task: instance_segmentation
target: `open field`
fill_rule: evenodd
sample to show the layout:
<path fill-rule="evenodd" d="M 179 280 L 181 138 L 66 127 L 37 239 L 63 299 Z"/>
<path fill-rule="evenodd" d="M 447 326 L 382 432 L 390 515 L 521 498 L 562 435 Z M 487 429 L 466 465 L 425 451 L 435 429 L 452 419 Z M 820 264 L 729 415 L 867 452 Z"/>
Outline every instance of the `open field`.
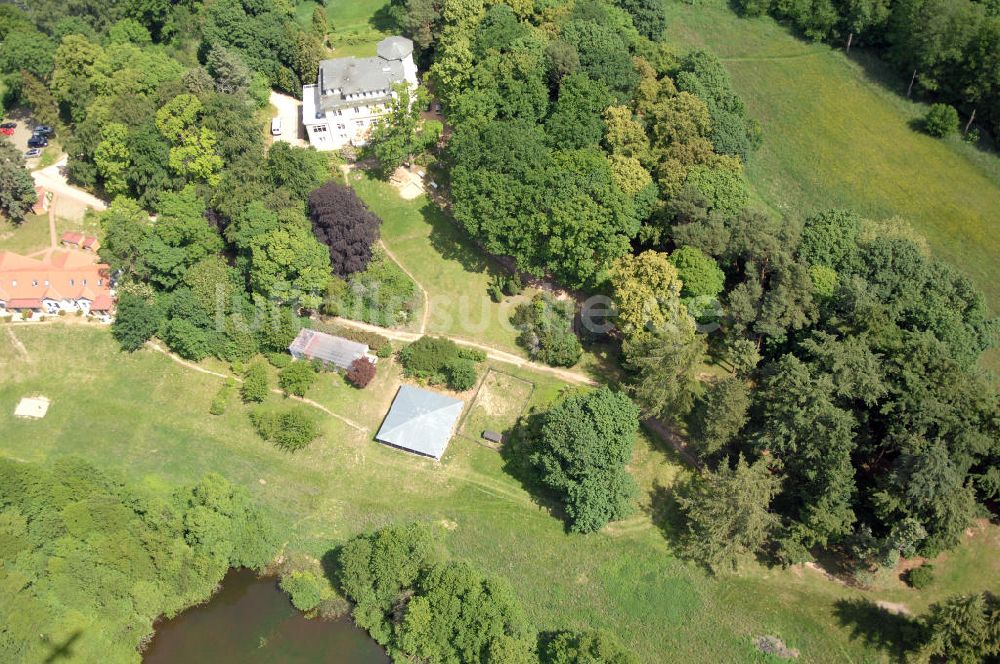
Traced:
<path fill-rule="evenodd" d="M 76 453 L 111 471 L 154 484 L 188 482 L 212 470 L 246 486 L 277 517 L 288 534 L 288 549 L 317 557 L 352 534 L 392 522 L 420 519 L 443 524 L 444 541 L 452 553 L 509 579 L 539 629 L 599 627 L 614 631 L 646 661 L 765 661 L 750 648 L 751 637 L 774 633 L 801 650 L 807 662 L 887 661 L 881 635 L 843 601 L 871 597 L 828 581 L 812 570 L 748 570 L 742 576 L 714 578 L 672 556 L 671 486 L 684 473 L 669 454 L 641 435 L 631 467 L 641 484 L 643 511 L 592 536 L 569 535 L 544 501 L 534 496 L 505 471 L 502 455 L 456 436 L 442 464 L 380 446 L 332 418 L 323 418 L 323 437 L 298 455 L 285 453 L 256 438 L 243 408 L 234 401 L 224 416 L 207 415 L 208 404 L 222 379 L 192 371 L 149 349 L 128 356 L 118 352 L 106 330 L 92 325 L 5 326 L 0 335 L 0 454 L 31 461 Z M 941 581 L 919 595 L 904 588 L 891 589 L 891 599 L 919 607 L 953 590 L 1000 584 L 995 552 L 997 529 L 992 527 L 938 564 Z M 307 396 L 374 429 L 389 402 L 397 376 L 393 367 L 380 363 L 381 376 L 365 391 L 351 390 L 324 376 L 322 385 Z M 40 421 L 16 421 L 11 414 L 18 398 L 40 392 L 53 400 L 48 416 Z M 542 405 L 556 397 L 562 385 L 542 375 L 524 375 L 537 384 L 531 402 Z M 13 331 L 27 350 L 27 359 L 13 346 L 7 331 Z"/>
<path fill-rule="evenodd" d="M 483 432 L 487 430 L 503 433 L 509 432 L 516 424 L 518 419 L 528 404 L 534 387 L 532 383 L 504 372 L 490 369 L 485 375 L 473 402 L 469 407 L 462 422 L 460 433 L 472 440 L 481 441 Z"/>
<path fill-rule="evenodd" d="M 390 26 L 379 14 L 380 10 L 389 5 L 388 0 L 329 0 L 326 4 L 326 11 L 330 32 L 330 43 L 334 51 L 333 57 L 344 57 L 348 56 L 367 57 L 375 55 L 375 44 L 390 33 Z M 305 26 L 310 25 L 313 11 L 320 4 L 312 0 L 306 0 L 296 5 L 296 16 L 299 23 Z"/>
<path fill-rule="evenodd" d="M 986 294 L 993 310 L 1000 313 L 1000 159 L 957 140 L 937 140 L 913 129 L 910 124 L 926 111 L 926 106 L 905 99 L 905 85 L 857 48 L 850 57 L 825 45 L 802 42 L 770 18 L 742 19 L 730 10 L 725 0 L 705 0 L 694 6 L 675 1 L 669 3 L 668 41 L 683 48 L 708 48 L 723 58 L 736 88 L 764 129 L 764 146 L 750 161 L 748 173 L 759 195 L 770 206 L 794 218 L 828 207 L 849 207 L 875 219 L 900 215 L 928 238 L 934 253 L 969 275 Z M 1000 352 L 988 356 L 991 368 L 1000 368 Z"/>

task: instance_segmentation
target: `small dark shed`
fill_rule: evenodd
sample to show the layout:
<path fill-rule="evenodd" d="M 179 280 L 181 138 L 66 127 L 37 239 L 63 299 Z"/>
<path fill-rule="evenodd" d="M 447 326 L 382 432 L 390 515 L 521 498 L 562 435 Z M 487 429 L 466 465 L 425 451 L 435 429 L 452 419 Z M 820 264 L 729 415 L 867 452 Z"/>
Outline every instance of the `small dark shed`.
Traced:
<path fill-rule="evenodd" d="M 489 430 L 485 430 L 482 434 L 482 438 L 489 441 L 496 443 L 503 443 L 503 435 L 498 432 Z"/>

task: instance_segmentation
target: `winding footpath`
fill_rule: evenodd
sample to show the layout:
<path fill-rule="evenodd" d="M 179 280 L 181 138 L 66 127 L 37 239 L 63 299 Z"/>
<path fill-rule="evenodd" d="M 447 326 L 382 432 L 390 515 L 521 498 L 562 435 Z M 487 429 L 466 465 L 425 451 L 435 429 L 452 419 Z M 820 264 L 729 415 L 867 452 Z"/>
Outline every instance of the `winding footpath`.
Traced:
<path fill-rule="evenodd" d="M 183 359 L 152 341 L 147 341 L 146 345 L 153 350 L 166 356 L 176 363 L 189 369 L 205 374 L 225 379 L 231 378 L 242 384 L 243 379 L 235 375 L 217 372 L 203 367 Z M 281 389 L 273 388 L 270 391 L 306 405 L 313 407 L 342 422 L 362 433 L 369 433 L 366 428 L 350 419 L 340 415 L 313 400 L 293 395 L 286 395 Z"/>

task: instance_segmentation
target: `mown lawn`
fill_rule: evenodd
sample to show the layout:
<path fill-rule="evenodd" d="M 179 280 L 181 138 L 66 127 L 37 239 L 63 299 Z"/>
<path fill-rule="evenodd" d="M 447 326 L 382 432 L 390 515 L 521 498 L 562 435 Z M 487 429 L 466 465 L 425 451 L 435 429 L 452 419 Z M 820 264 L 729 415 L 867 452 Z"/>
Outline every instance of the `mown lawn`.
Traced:
<path fill-rule="evenodd" d="M 636 650 L 644 662 L 692 661 L 719 662 L 763 661 L 750 646 L 752 637 L 774 633 L 802 651 L 805 662 L 885 661 L 872 626 L 854 624 L 859 615 L 836 603 L 865 595 L 827 581 L 814 572 L 752 569 L 737 577 L 713 578 L 671 555 L 675 512 L 670 495 L 676 478 L 684 474 L 671 456 L 640 435 L 632 466 L 643 490 L 641 511 L 631 518 L 590 536 L 569 535 L 544 500 L 535 497 L 505 471 L 502 455 L 456 436 L 441 465 L 381 446 L 332 418 L 324 418 L 323 437 L 301 453 L 286 454 L 258 439 L 249 426 L 244 408 L 234 401 L 225 415 L 213 418 L 206 410 L 222 380 L 178 365 L 148 349 L 128 356 L 117 351 L 106 330 L 95 325 L 51 324 L 0 328 L 0 455 L 35 461 L 74 453 L 130 478 L 157 484 L 189 482 L 213 470 L 247 487 L 276 516 L 288 534 L 288 550 L 318 556 L 353 534 L 389 523 L 419 519 L 441 524 L 445 543 L 452 553 L 509 579 L 534 622 L 543 630 L 596 627 L 611 630 Z M 374 429 L 395 389 L 394 368 L 384 364 L 384 374 L 364 393 L 327 381 L 310 395 L 331 408 Z M 942 581 L 921 596 L 928 601 L 954 588 L 997 587 L 999 576 L 986 576 L 972 561 L 995 552 L 995 543 L 980 535 L 939 565 Z M 40 392 L 53 400 L 48 416 L 42 421 L 17 421 L 10 415 L 20 397 Z M 563 386 L 543 376 L 522 374 L 537 384 L 531 402 L 542 405 L 556 397 Z M 11 330 L 28 350 L 25 358 L 9 340 Z"/>
<path fill-rule="evenodd" d="M 349 182 L 372 211 L 382 219 L 381 238 L 390 251 L 427 291 L 430 305 L 430 315 L 427 321 L 427 333 L 440 333 L 472 340 L 509 352 L 521 353 L 515 341 L 517 333 L 509 323 L 509 317 L 517 303 L 526 299 L 527 295 L 506 299 L 499 304 L 493 302 L 486 293 L 491 274 L 498 270 L 497 265 L 474 246 L 463 231 L 426 197 L 409 200 L 403 200 L 392 186 L 364 173 L 354 171 Z"/>
<path fill-rule="evenodd" d="M 785 215 L 799 218 L 826 207 L 848 207 L 872 218 L 903 217 L 928 239 L 935 254 L 967 273 L 986 294 L 993 310 L 1000 312 L 1000 235 L 995 231 L 1000 212 L 1000 159 L 954 139 L 941 141 L 912 128 L 927 106 L 904 99 L 906 82 L 895 78 L 860 49 L 850 56 L 821 44 L 810 44 L 799 39 L 769 18 L 741 19 L 729 8 L 726 0 L 706 0 L 694 5 L 669 1 L 668 41 L 681 48 L 708 48 L 724 59 L 736 88 L 764 129 L 764 144 L 749 165 L 748 174 L 762 200 Z M 989 355 L 989 366 L 1000 368 L 1000 352 Z"/>
<path fill-rule="evenodd" d="M 9 251 L 26 255 L 47 249 L 50 245 L 50 238 L 47 214 L 40 215 L 28 214 L 21 223 L 15 224 L 0 215 L 0 251 Z M 56 221 L 57 237 L 67 231 L 80 231 L 97 235 L 99 231 L 97 224 L 90 219 L 72 220 L 57 217 Z"/>
<path fill-rule="evenodd" d="M 329 36 L 330 44 L 334 50 L 333 57 L 344 57 L 348 56 L 367 57 L 375 55 L 375 44 L 383 38 L 391 33 L 391 25 L 384 16 L 384 9 L 389 6 L 388 0 L 329 0 L 326 4 L 326 13 L 330 31 Z M 306 0 L 296 5 L 296 17 L 299 23 L 305 26 L 310 26 L 314 9 L 320 4 L 312 0 Z"/>

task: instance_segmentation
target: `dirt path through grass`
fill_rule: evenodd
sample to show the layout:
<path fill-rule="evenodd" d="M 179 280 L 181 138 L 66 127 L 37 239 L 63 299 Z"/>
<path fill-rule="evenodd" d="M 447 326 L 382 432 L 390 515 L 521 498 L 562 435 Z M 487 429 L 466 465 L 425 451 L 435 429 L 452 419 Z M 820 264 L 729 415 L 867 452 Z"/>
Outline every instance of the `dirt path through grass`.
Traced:
<path fill-rule="evenodd" d="M 18 352 L 28 363 L 32 360 L 26 348 L 10 327 L 6 327 L 7 334 L 10 339 L 13 346 Z"/>
<path fill-rule="evenodd" d="M 166 356 L 176 363 L 189 369 L 205 374 L 225 379 L 231 378 L 240 384 L 244 381 L 240 378 L 234 375 L 222 373 L 210 370 L 183 359 L 170 352 L 152 341 L 148 341 L 146 345 L 150 348 Z M 369 433 L 367 429 L 361 425 L 332 411 L 313 400 L 293 395 L 286 395 L 291 399 L 310 406 L 319 410 L 332 417 L 341 421 L 360 432 L 365 434 Z M 286 396 L 282 390 L 273 387 L 270 392 Z"/>
<path fill-rule="evenodd" d="M 418 330 L 421 335 L 425 332 L 430 311 L 430 305 L 427 290 L 418 280 L 401 262 L 380 238 L 379 245 L 389 259 L 393 261 L 416 285 L 421 292 L 423 303 L 422 314 Z"/>
<path fill-rule="evenodd" d="M 438 333 L 433 333 L 437 336 L 448 338 L 457 344 L 478 349 L 486 353 L 488 358 L 501 362 L 551 375 L 574 384 L 595 386 L 599 383 L 587 375 L 574 371 L 552 367 L 525 359 L 511 353 L 505 352 L 477 342 Z M 334 318 L 335 323 L 349 327 L 379 334 L 392 340 L 410 343 L 419 339 L 422 335 L 418 333 L 389 329 L 370 324 L 343 318 Z"/>

